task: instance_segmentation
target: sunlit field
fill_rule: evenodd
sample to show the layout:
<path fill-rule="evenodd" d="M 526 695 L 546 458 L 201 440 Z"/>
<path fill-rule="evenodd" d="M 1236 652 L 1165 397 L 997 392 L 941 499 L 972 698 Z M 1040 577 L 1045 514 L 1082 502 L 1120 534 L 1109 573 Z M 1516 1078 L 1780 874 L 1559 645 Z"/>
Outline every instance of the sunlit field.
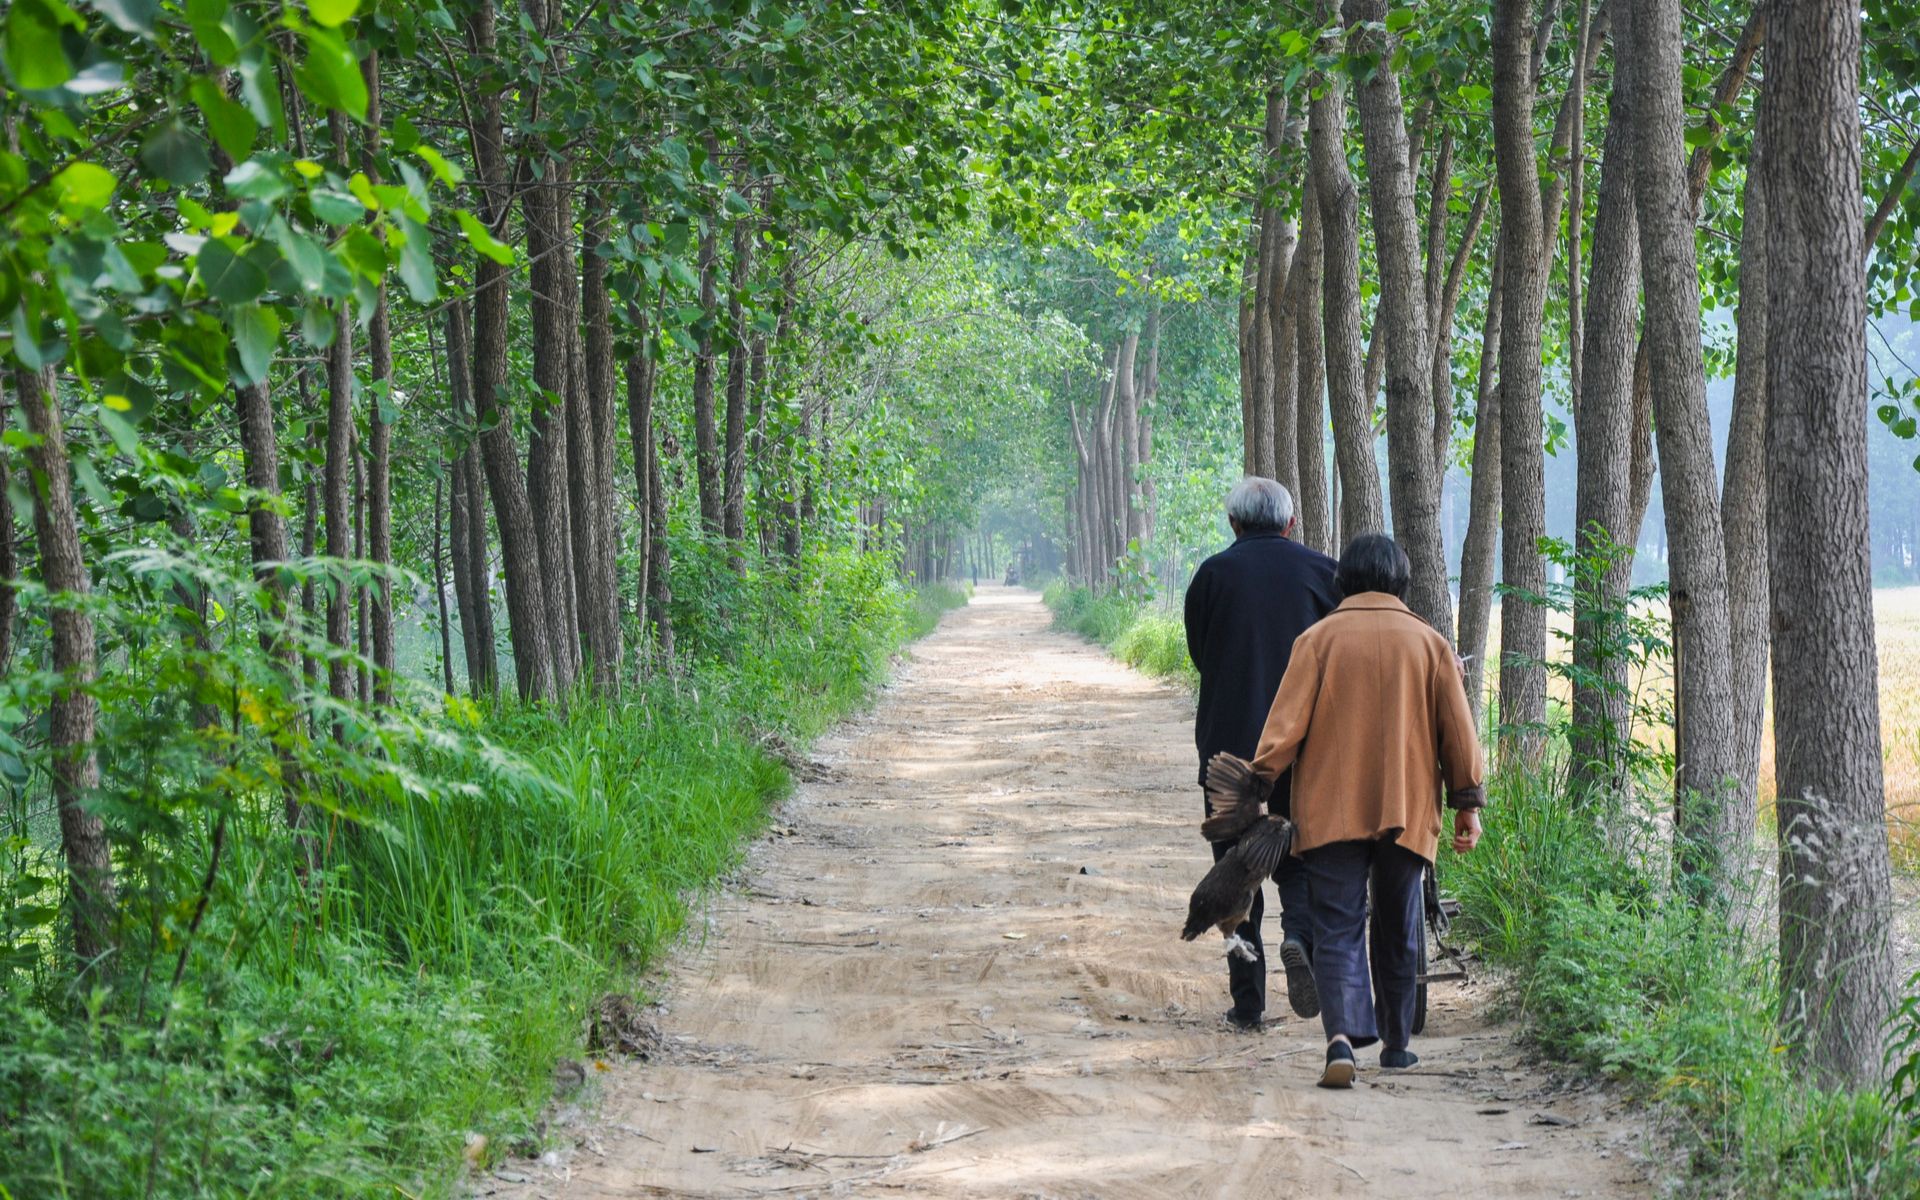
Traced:
<path fill-rule="evenodd" d="M 1876 590 L 1875 603 L 1879 655 L 1883 750 L 1888 814 L 1897 860 L 1907 869 L 1920 869 L 1920 586 Z M 1774 793 L 1771 705 L 1763 744 L 1760 779 L 1763 820 L 1770 821 L 1770 808 Z M 1670 663 L 1660 662 L 1636 678 L 1635 686 L 1649 696 L 1664 697 L 1671 692 Z M 1570 654 L 1565 636 L 1571 619 L 1555 613 L 1550 619 L 1550 655 L 1558 660 Z M 1550 696 L 1561 705 L 1567 703 L 1569 687 L 1565 679 L 1555 678 L 1550 684 Z M 1500 615 L 1496 608 L 1489 637 L 1489 658 L 1497 661 Z M 1669 730 L 1645 740 L 1661 742 L 1671 735 Z M 1489 671 L 1488 687 L 1493 688 L 1497 671 Z"/>

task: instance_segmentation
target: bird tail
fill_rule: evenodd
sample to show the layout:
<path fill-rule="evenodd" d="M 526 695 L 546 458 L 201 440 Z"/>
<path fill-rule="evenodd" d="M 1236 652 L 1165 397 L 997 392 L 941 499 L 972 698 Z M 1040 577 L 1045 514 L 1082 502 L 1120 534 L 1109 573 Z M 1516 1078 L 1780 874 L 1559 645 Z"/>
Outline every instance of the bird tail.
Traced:
<path fill-rule="evenodd" d="M 1272 786 L 1253 772 L 1250 762 L 1223 751 L 1215 755 L 1207 764 L 1205 791 L 1209 814 L 1200 827 L 1203 837 L 1212 842 L 1229 841 L 1237 838 L 1266 815 L 1266 802 Z"/>

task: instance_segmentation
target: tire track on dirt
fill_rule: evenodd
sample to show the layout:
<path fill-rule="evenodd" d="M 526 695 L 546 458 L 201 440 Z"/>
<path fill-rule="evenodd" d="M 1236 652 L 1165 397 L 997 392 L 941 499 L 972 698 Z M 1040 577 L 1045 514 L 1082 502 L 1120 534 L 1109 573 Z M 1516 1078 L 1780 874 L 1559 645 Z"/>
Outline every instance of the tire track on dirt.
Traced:
<path fill-rule="evenodd" d="M 1224 1029 L 1225 977 L 1217 949 L 1177 941 L 1187 893 L 1209 860 L 1198 835 L 1188 699 L 1050 627 L 1036 593 L 986 587 L 914 650 L 874 712 L 822 744 L 823 779 L 803 785 L 708 914 L 705 936 L 688 940 L 663 967 L 660 1052 L 649 1061 L 611 1064 L 595 1112 L 563 1126 L 577 1148 L 479 1180 L 482 1194 L 579 1198 L 659 1196 L 1210 1197 L 1222 1195 L 1612 1197 L 1645 1195 L 1638 1153 L 1646 1138 L 1600 1091 L 1552 1091 L 1520 1064 L 1509 1031 L 1486 1022 L 1483 986 L 1437 985 L 1420 1069 L 1384 1078 L 1365 1051 L 1360 1085 L 1345 1094 L 1313 1088 L 1322 1046 L 1317 1023 L 1291 1017 L 1277 971 L 1269 1031 L 1252 1037 Z"/>

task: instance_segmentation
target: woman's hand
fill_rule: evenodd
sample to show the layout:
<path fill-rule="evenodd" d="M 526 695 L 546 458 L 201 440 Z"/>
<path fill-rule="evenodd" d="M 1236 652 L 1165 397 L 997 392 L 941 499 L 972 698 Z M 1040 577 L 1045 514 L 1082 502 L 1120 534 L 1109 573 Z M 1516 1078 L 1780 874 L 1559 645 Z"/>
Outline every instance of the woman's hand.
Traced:
<path fill-rule="evenodd" d="M 1464 809 L 1455 811 L 1453 848 L 1456 853 L 1467 853 L 1473 850 L 1482 836 L 1482 828 L 1478 809 Z"/>

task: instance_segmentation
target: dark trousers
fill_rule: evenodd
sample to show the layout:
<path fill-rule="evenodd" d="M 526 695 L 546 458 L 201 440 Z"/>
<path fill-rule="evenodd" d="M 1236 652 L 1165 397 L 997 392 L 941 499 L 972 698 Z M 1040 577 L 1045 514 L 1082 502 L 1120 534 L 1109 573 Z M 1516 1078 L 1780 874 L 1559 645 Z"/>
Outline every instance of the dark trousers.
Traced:
<path fill-rule="evenodd" d="M 1258 961 L 1248 962 L 1233 954 L 1226 954 L 1234 1013 L 1250 1019 L 1263 1015 L 1266 1005 L 1267 966 L 1261 932 L 1264 909 L 1264 886 L 1255 896 L 1247 918 L 1235 932 L 1253 947 Z M 1278 892 L 1283 938 L 1296 938 L 1311 949 L 1312 938 L 1308 915 L 1309 901 L 1301 860 L 1290 855 L 1282 860 L 1273 877 Z M 1233 842 L 1213 843 L 1214 862 L 1218 862 L 1232 848 Z"/>
<path fill-rule="evenodd" d="M 1313 964 L 1327 1038 L 1345 1034 L 1356 1048 L 1384 1039 L 1388 1049 L 1405 1049 L 1409 1044 L 1416 994 L 1419 924 L 1422 918 L 1422 879 L 1426 860 L 1388 840 L 1336 842 L 1307 852 L 1298 859 L 1305 877 L 1313 936 Z M 1369 885 L 1372 899 L 1369 930 Z"/>

